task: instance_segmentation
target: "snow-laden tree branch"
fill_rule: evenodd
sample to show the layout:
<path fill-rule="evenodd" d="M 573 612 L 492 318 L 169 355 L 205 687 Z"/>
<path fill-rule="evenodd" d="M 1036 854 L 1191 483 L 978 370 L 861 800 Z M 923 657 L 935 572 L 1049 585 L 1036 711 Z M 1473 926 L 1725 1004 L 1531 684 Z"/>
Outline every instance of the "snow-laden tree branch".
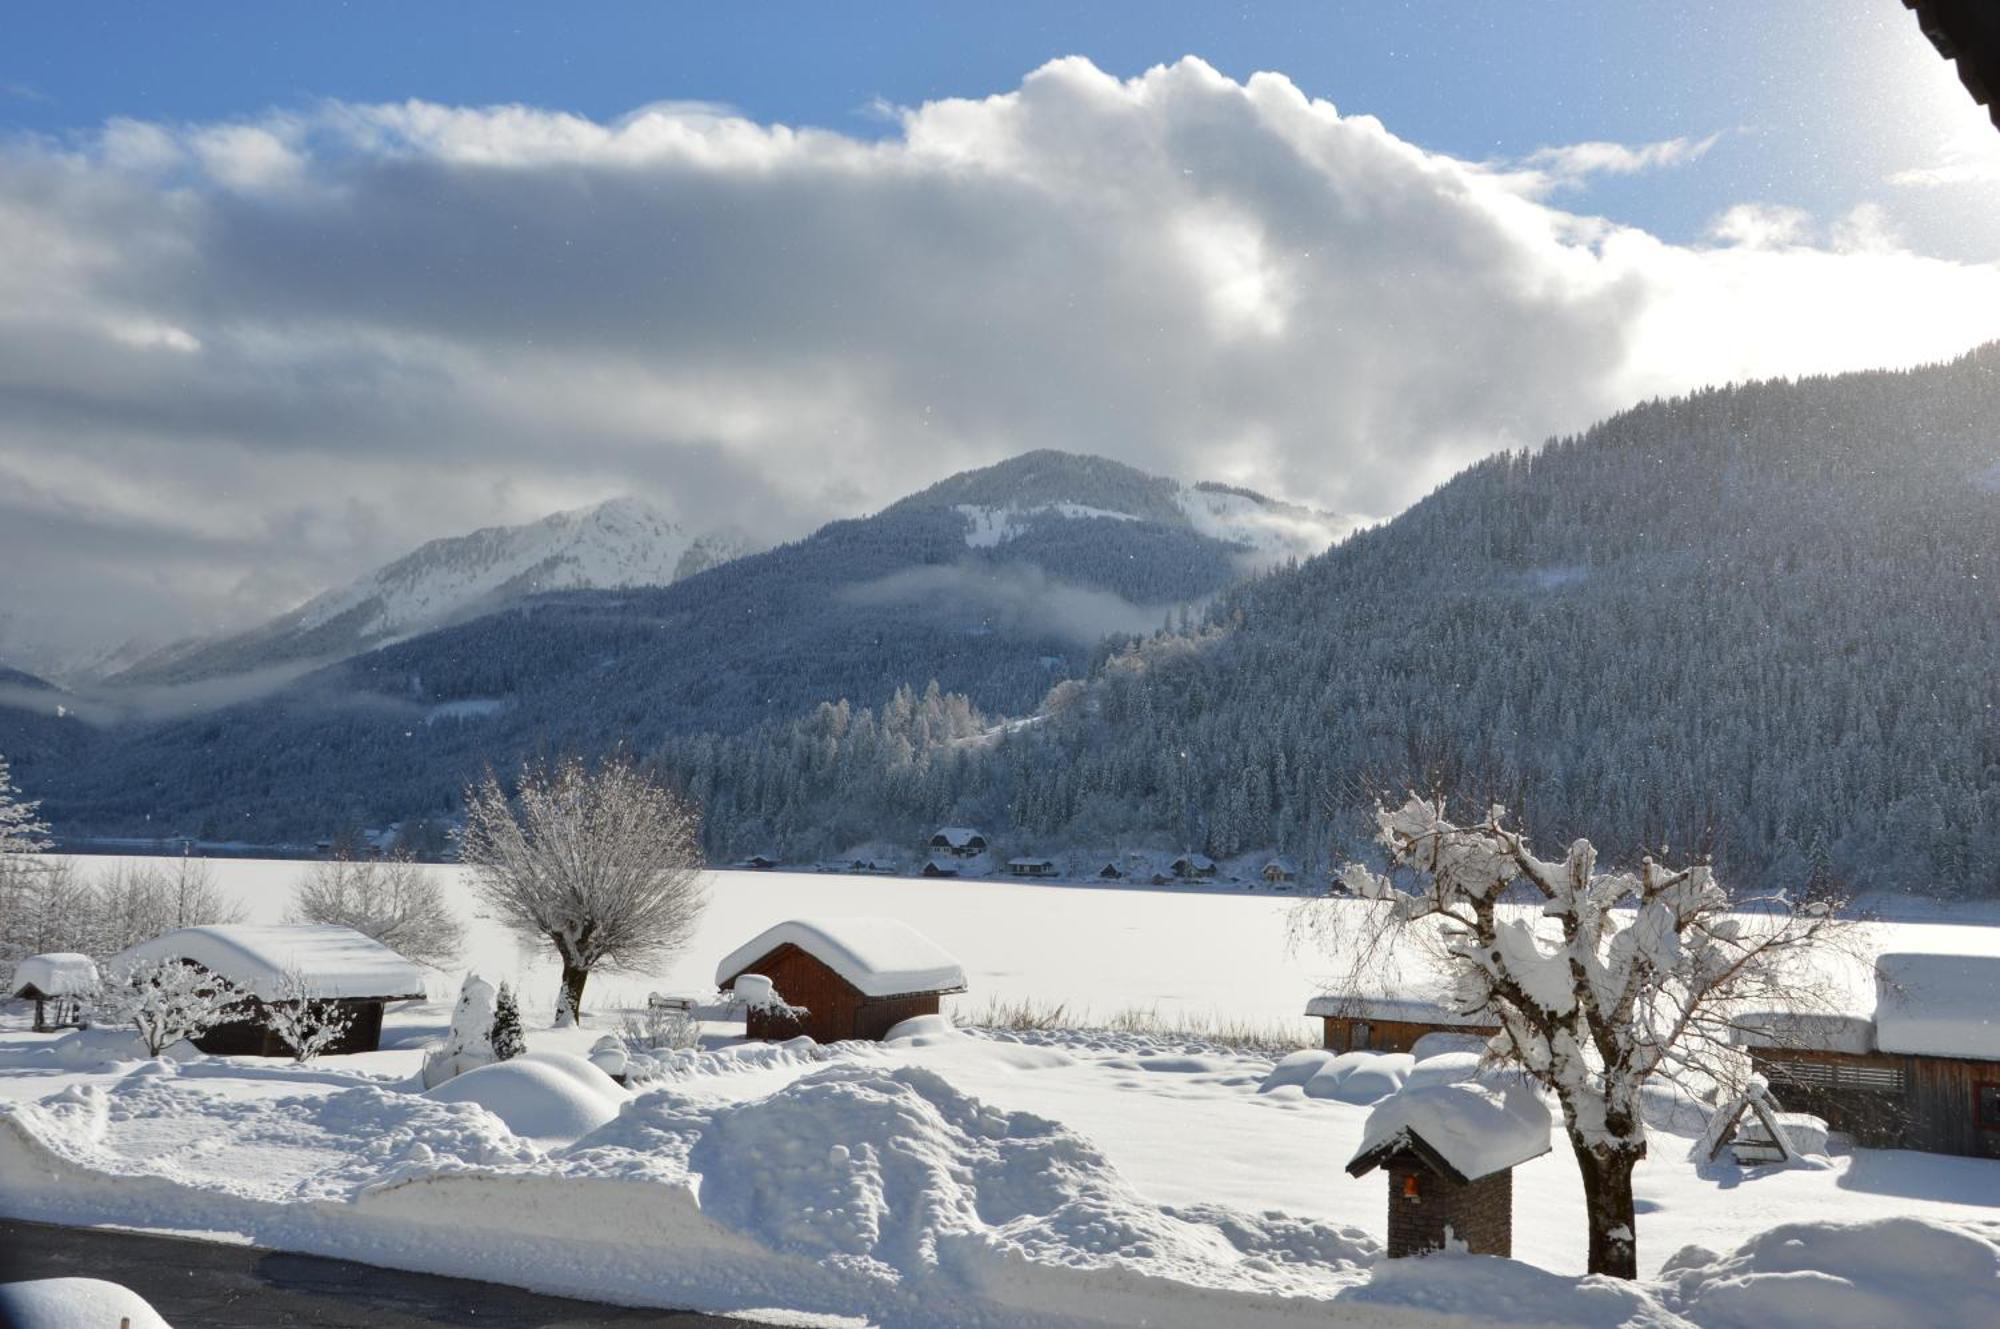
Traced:
<path fill-rule="evenodd" d="M 1649 1078 L 1671 1076 L 1725 1049 L 1734 1013 L 1761 996 L 1810 1001 L 1815 971 L 1805 954 L 1830 943 L 1839 924 L 1830 901 L 1797 907 L 1782 895 L 1732 901 L 1704 864 L 1672 869 L 1646 857 L 1635 871 L 1599 872 L 1594 846 L 1579 838 L 1558 862 L 1539 859 L 1497 806 L 1477 825 L 1459 826 L 1446 819 L 1443 801 L 1412 796 L 1398 808 L 1378 807 L 1380 838 L 1391 864 L 1415 880 L 1407 887 L 1362 865 L 1349 865 L 1341 880 L 1355 895 L 1383 904 L 1369 920 L 1386 946 L 1429 945 L 1449 984 L 1449 1001 L 1464 1015 L 1486 1014 L 1500 1028 L 1492 1050 L 1554 1092 L 1583 1175 L 1590 1222 L 1589 1270 L 1631 1278 L 1637 1273 L 1632 1169 L 1647 1151 L 1641 1092 Z"/>
<path fill-rule="evenodd" d="M 549 940 L 558 951 L 563 971 L 558 1001 L 558 1021 L 580 1014 L 585 983 L 596 966 L 627 969 L 648 968 L 679 950 L 689 939 L 706 903 L 699 839 L 700 818 L 696 806 L 622 757 L 613 757 L 591 771 L 579 758 L 525 767 L 512 802 L 493 776 L 468 791 L 460 851 L 481 897 L 502 921 L 525 938 Z"/>
<path fill-rule="evenodd" d="M 176 1042 L 197 1038 L 217 1025 L 228 1021 L 247 995 L 225 979 L 197 965 L 175 958 L 137 963 L 110 977 L 91 1000 L 91 1023 L 131 1026 L 139 1035 L 149 1054 L 156 1057 Z"/>
<path fill-rule="evenodd" d="M 314 997 L 303 975 L 297 969 L 288 969 L 280 975 L 275 992 L 263 1009 L 264 1024 L 293 1054 L 296 1062 L 304 1064 L 340 1041 L 352 1023 L 352 1014 L 337 1001 Z"/>

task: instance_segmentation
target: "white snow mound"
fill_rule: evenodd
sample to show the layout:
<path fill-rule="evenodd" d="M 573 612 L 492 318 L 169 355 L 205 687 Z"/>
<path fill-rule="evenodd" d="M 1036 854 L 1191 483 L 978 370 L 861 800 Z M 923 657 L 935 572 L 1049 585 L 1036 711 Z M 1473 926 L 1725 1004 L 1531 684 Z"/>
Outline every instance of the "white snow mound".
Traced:
<path fill-rule="evenodd" d="M 419 998 L 426 994 L 424 970 L 380 942 L 354 929 L 335 925 L 209 925 L 176 929 L 123 950 L 106 963 L 112 976 L 135 964 L 175 959 L 192 960 L 263 1000 L 274 1000 L 287 973 L 298 975 L 308 996 L 316 998 Z"/>
<path fill-rule="evenodd" d="M 607 1074 L 580 1056 L 550 1052 L 537 1052 L 473 1069 L 425 1092 L 425 1097 L 437 1102 L 478 1104 L 500 1118 L 515 1135 L 534 1140 L 575 1140 L 617 1117 L 628 1096 Z"/>
<path fill-rule="evenodd" d="M 142 1297 L 117 1283 L 91 1278 L 63 1277 L 0 1284 L 0 1324 L 10 1329 L 105 1329 L 123 1325 L 130 1329 L 172 1329 L 169 1325 Z"/>
<path fill-rule="evenodd" d="M 82 995 L 90 993 L 98 984 L 98 970 L 88 955 L 71 952 L 55 952 L 28 956 L 15 965 L 8 992 L 18 993 L 32 987 L 46 997 Z"/>

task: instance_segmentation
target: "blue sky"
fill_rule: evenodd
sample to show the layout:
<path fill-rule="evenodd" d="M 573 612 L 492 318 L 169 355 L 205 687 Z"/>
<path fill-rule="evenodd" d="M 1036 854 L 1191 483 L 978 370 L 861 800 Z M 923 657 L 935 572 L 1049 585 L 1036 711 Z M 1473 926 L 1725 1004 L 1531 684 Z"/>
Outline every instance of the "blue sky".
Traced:
<path fill-rule="evenodd" d="M 0 659 L 246 626 L 438 537 L 631 493 L 699 532 L 729 525 L 767 542 L 874 509 L 950 474 L 1042 446 L 1099 454 L 1167 475 L 1240 484 L 1359 519 L 1387 518 L 1479 456 L 1573 431 L 1644 398 L 1737 379 L 1917 364 L 2000 337 L 2000 140 L 1897 0 L 1466 3 L 1393 5 L 943 4 L 696 6 L 602 4 L 12 5 L 0 40 L 0 564 L 30 575 L 0 579 Z"/>
<path fill-rule="evenodd" d="M 1728 205 L 1754 199 L 1831 215 L 1884 195 L 1887 175 L 1931 164 L 1942 136 L 1938 108 L 1957 108 L 1956 129 L 1981 118 L 1896 0 L 1590 0 L 1481 4 L 1431 1 L 1415 4 L 1076 3 L 771 5 L 364 3 L 271 6 L 33 5 L 14 9 L 0 56 L 0 125 L 55 134 L 95 126 L 113 116 L 204 122 L 331 99 L 370 102 L 417 98 L 458 105 L 520 103 L 608 119 L 661 99 L 727 103 L 754 120 L 830 127 L 859 136 L 893 131 L 874 106 L 1006 92 L 1047 59 L 1076 53 L 1123 77 L 1193 53 L 1235 79 L 1272 69 L 1346 113 L 1374 114 L 1405 140 L 1471 160 L 1523 155 L 1539 147 L 1595 140 L 1635 143 L 1723 134 L 1696 171 L 1593 182 L 1589 207 L 1674 240 L 1694 238 Z M 1990 258 L 2000 251 L 1991 192 L 1978 206 L 1952 197 L 1896 198 L 1902 230 L 1929 251 Z"/>

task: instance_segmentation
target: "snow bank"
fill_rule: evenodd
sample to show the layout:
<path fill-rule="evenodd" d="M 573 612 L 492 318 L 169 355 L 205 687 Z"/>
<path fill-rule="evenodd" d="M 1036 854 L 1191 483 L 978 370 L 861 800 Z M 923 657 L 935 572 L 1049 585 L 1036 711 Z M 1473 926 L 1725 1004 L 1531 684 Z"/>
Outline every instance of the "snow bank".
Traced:
<path fill-rule="evenodd" d="M 1468 1182 L 1520 1164 L 1550 1151 L 1551 1114 L 1535 1091 L 1518 1082 L 1504 1084 L 1469 1080 L 1404 1089 L 1376 1105 L 1364 1126 L 1362 1142 L 1348 1166 L 1350 1171 L 1376 1165 L 1387 1155 L 1418 1139 Z"/>
<path fill-rule="evenodd" d="M 0 1324 L 10 1329 L 112 1329 L 115 1325 L 133 1329 L 172 1329 L 142 1297 L 119 1284 L 92 1278 L 65 1277 L 0 1284 Z"/>
<path fill-rule="evenodd" d="M 114 974 L 134 964 L 174 959 L 192 960 L 263 1000 L 274 1000 L 288 970 L 300 974 L 308 996 L 319 998 L 406 998 L 426 995 L 424 970 L 387 947 L 354 929 L 335 925 L 212 925 L 177 929 L 124 950 L 107 962 L 107 970 Z"/>
<path fill-rule="evenodd" d="M 69 951 L 28 956 L 15 966 L 8 992 L 18 995 L 31 988 L 46 997 L 83 995 L 92 991 L 98 984 L 98 973 L 95 963 L 86 955 Z"/>
<path fill-rule="evenodd" d="M 2000 992 L 2000 956 L 1890 952 L 1877 957 L 1878 999 L 1875 1015 L 1877 1045 L 1883 1052 L 2000 1060 L 2000 1014 L 1996 1013 L 1995 994 Z"/>
<path fill-rule="evenodd" d="M 616 1118 L 628 1095 L 607 1074 L 583 1058 L 563 1053 L 538 1052 L 472 1069 L 426 1091 L 425 1096 L 436 1102 L 477 1104 L 501 1119 L 515 1135 L 534 1140 L 575 1140 Z"/>
<path fill-rule="evenodd" d="M 1260 1094 L 1295 1084 L 1306 1097 L 1330 1099 L 1360 1105 L 1370 1104 L 1398 1091 L 1417 1063 L 1408 1053 L 1379 1053 L 1364 1051 L 1340 1053 L 1314 1049 L 1291 1053 L 1274 1066 L 1259 1085 Z"/>
<path fill-rule="evenodd" d="M 1693 1246 L 1674 1255 L 1660 1274 L 1667 1298 L 1686 1318 L 1708 1329 L 1957 1329 L 1978 1325 L 2000 1325 L 2000 1224 L 1986 1223 L 1982 1230 L 1909 1218 L 1889 1218 L 1866 1223 L 1806 1223 L 1782 1225 L 1753 1238 L 1725 1259 Z"/>
<path fill-rule="evenodd" d="M 816 918 L 790 919 L 769 928 L 728 955 L 717 967 L 715 983 L 722 987 L 779 946 L 790 943 L 824 963 L 865 995 L 882 998 L 912 992 L 957 991 L 966 987 L 965 971 L 958 961 L 929 938 L 898 919 L 883 917 Z"/>

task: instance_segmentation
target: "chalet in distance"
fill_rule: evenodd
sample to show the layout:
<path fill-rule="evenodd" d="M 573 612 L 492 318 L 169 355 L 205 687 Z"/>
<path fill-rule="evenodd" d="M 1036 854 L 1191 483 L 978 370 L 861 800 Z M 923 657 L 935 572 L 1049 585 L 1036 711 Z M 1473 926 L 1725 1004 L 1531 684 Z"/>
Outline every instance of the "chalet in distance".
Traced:
<path fill-rule="evenodd" d="M 823 1044 L 849 1039 L 880 1040 L 892 1026 L 910 1018 L 940 1013 L 942 996 L 966 990 L 965 972 L 957 960 L 926 936 L 899 920 L 880 917 L 824 917 L 787 920 L 765 930 L 723 959 L 716 970 L 717 988 L 734 991 L 746 976 L 767 980 L 772 1000 L 758 1000 L 746 1011 L 746 1037 L 780 1041 L 804 1034 Z M 743 990 L 761 989 L 766 985 L 744 983 Z"/>
<path fill-rule="evenodd" d="M 212 1055 L 289 1056 L 291 1051 L 264 1024 L 264 1006 L 277 999 L 288 975 L 299 978 L 305 997 L 337 1003 L 351 1018 L 345 1034 L 324 1052 L 344 1054 L 379 1050 L 384 1009 L 389 1002 L 422 1000 L 426 995 L 424 970 L 388 947 L 354 929 L 332 925 L 215 925 L 178 929 L 124 950 L 107 962 L 107 972 L 114 975 L 137 964 L 177 960 L 223 978 L 248 994 L 235 1019 L 217 1025 L 193 1042 L 201 1050 Z"/>
<path fill-rule="evenodd" d="M 1310 1000 L 1305 1014 L 1323 1021 L 1323 1047 L 1333 1051 L 1410 1052 L 1419 1039 L 1429 1034 L 1457 1034 L 1490 1038 L 1498 1032 L 1498 1024 L 1490 1014 L 1462 1015 L 1440 1002 L 1423 998 L 1357 993 L 1324 994 Z"/>
<path fill-rule="evenodd" d="M 1872 1013 L 1805 1013 L 1781 1010 L 1740 1012 L 1733 1036 L 1784 1107 L 1816 1115 L 1860 1145 L 2000 1159 L 2000 956 L 1900 952 L 1880 954 L 1875 964 L 1875 1004 Z"/>
<path fill-rule="evenodd" d="M 1263 867 L 1260 874 L 1265 882 L 1272 885 L 1288 884 L 1297 881 L 1298 869 L 1290 861 L 1280 858 L 1272 858 Z"/>
<path fill-rule="evenodd" d="M 1180 880 L 1212 880 L 1217 874 L 1218 869 L 1215 862 L 1205 854 L 1195 853 L 1182 854 L 1174 859 L 1170 866 L 1173 876 Z"/>
<path fill-rule="evenodd" d="M 972 858 L 987 853 L 989 845 L 985 836 L 974 827 L 946 826 L 938 829 L 931 838 L 928 847 L 933 858 Z"/>
<path fill-rule="evenodd" d="M 1018 857 L 1010 860 L 1008 865 L 1011 875 L 1018 877 L 1033 878 L 1048 878 L 1056 875 L 1056 865 L 1053 860 L 1043 857 Z"/>

